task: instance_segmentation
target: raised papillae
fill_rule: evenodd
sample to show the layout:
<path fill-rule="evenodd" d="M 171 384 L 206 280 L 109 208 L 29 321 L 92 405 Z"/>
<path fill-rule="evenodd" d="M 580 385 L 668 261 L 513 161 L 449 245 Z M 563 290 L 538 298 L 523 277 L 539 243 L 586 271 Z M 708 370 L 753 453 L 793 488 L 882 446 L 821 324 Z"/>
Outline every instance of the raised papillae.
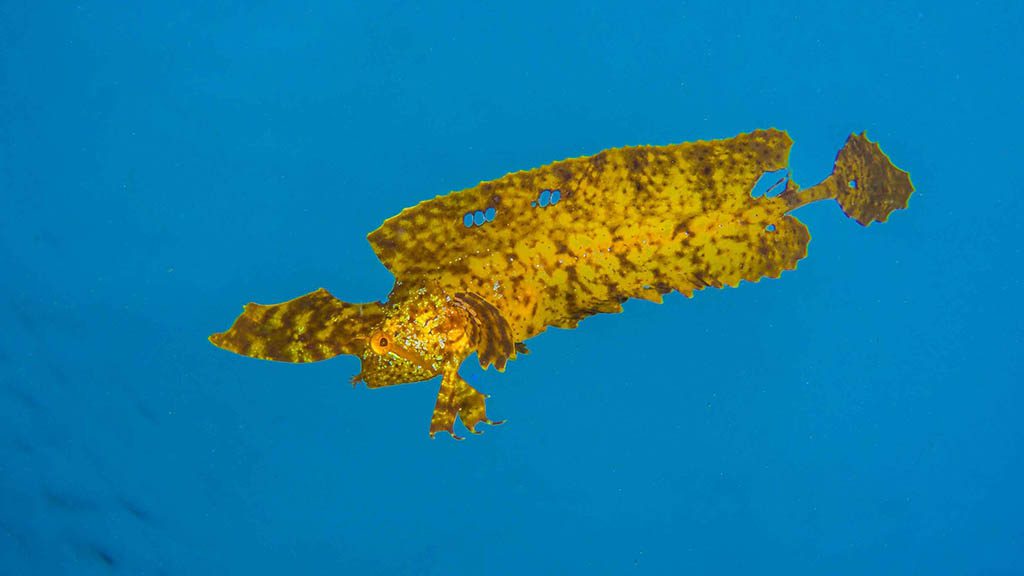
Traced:
<path fill-rule="evenodd" d="M 380 260 L 395 275 L 395 285 L 386 301 L 360 304 L 342 302 L 323 289 L 277 305 L 248 304 L 229 330 L 209 338 L 219 347 L 250 357 L 287 362 L 315 362 L 346 353 L 361 358 L 361 372 L 352 379 L 374 388 L 442 377 L 429 431 L 431 436 L 442 430 L 457 438 L 453 427 L 457 415 L 471 433 L 480 423 L 497 424 L 486 416 L 485 397 L 459 375 L 460 364 L 474 352 L 483 368 L 493 365 L 502 372 L 508 361 L 527 351 L 524 342 L 549 327 L 572 328 L 589 315 L 620 312 L 624 301 L 635 297 L 660 303 L 662 295 L 676 290 L 690 298 L 695 291 L 778 277 L 806 256 L 810 234 L 790 212 L 815 200 L 836 199 L 846 214 L 863 225 L 886 220 L 892 211 L 906 207 L 913 188 L 908 174 L 896 168 L 878 146 L 863 135 L 852 134 L 838 154 L 831 176 L 803 191 L 790 179 L 780 179 L 781 193 L 754 197 L 751 193 L 762 174 L 786 169 L 792 141 L 786 133 L 770 128 L 726 139 L 661 146 L 623 147 L 515 173 L 418 204 L 387 220 L 367 237 Z"/>

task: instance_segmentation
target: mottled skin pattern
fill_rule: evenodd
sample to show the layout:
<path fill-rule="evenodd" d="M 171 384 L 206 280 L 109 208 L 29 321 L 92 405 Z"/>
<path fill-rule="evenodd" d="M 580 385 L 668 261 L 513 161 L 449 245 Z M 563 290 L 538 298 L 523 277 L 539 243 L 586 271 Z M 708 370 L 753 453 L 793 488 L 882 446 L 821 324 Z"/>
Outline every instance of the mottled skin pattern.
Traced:
<path fill-rule="evenodd" d="M 297 363 L 312 362 L 331 358 L 340 354 L 361 354 L 365 344 L 353 335 L 365 334 L 383 320 L 385 307 L 378 303 L 352 304 L 341 302 L 322 288 L 285 304 L 268 306 L 251 303 L 244 306 L 244 313 L 238 317 L 230 331 L 210 336 L 210 341 L 217 346 L 246 356 Z"/>
<path fill-rule="evenodd" d="M 344 353 L 360 356 L 363 368 L 353 381 L 365 381 L 370 388 L 426 380 L 441 374 L 442 382 L 429 432 L 446 431 L 454 436 L 456 415 L 472 433 L 479 422 L 494 423 L 486 417 L 485 398 L 457 374 L 463 360 L 476 351 L 481 365 L 504 370 L 507 361 L 526 351 L 523 341 L 551 327 L 573 328 L 589 314 L 618 312 L 629 297 L 660 302 L 663 294 L 676 290 L 689 297 L 697 290 L 780 276 L 806 255 L 810 234 L 789 212 L 812 201 L 835 198 L 847 215 L 864 225 L 885 220 L 894 209 L 905 208 L 913 189 L 908 175 L 895 167 L 876 145 L 863 135 L 851 135 L 837 157 L 832 176 L 804 191 L 789 179 L 778 196 L 751 197 L 751 191 L 762 174 L 786 168 L 792 140 L 779 130 L 761 130 L 729 139 L 664 146 L 625 147 L 517 173 L 424 202 L 390 219 L 367 237 L 379 258 L 395 276 L 396 284 L 386 303 L 344 304 L 322 289 L 274 307 L 249 304 L 229 331 L 211 336 L 212 343 L 245 356 L 291 362 L 312 362 Z M 482 224 L 478 212 L 494 216 Z M 477 225 L 464 225 L 477 213 Z"/>

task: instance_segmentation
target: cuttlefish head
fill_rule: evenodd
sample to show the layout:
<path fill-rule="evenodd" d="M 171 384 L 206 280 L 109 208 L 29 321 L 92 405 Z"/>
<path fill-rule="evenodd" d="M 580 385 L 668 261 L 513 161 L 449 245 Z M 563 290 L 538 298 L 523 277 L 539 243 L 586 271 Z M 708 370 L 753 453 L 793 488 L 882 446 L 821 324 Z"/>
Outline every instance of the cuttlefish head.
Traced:
<path fill-rule="evenodd" d="M 450 294 L 436 286 L 411 286 L 398 282 L 386 303 L 351 304 L 339 300 L 323 289 L 281 304 L 265 305 L 249 303 L 228 331 L 211 335 L 210 341 L 219 347 L 245 356 L 276 361 L 302 363 L 321 361 L 343 354 L 355 355 L 361 359 L 361 372 L 352 379 L 353 383 L 362 381 L 372 388 L 427 380 L 459 365 L 472 352 L 477 351 L 482 367 L 493 363 L 502 370 L 507 359 L 516 355 L 508 325 L 496 308 L 474 294 Z"/>
<path fill-rule="evenodd" d="M 476 351 L 482 368 L 493 364 L 502 371 L 508 359 L 516 357 L 516 348 L 509 325 L 495 306 L 473 293 L 449 293 L 435 285 L 407 287 L 398 282 L 389 299 L 384 319 L 369 335 L 362 357 L 362 370 L 354 381 L 365 381 L 370 388 L 429 379 L 451 368 L 457 368 L 466 357 Z"/>
<path fill-rule="evenodd" d="M 316 362 L 347 354 L 357 356 L 362 361 L 361 372 L 352 381 L 365 381 L 371 388 L 425 380 L 438 375 L 444 359 L 444 350 L 439 344 L 436 300 L 421 294 L 416 298 L 402 297 L 383 303 L 352 304 L 337 299 L 326 290 L 319 290 L 283 303 L 268 305 L 252 303 L 246 305 L 229 330 L 211 335 L 209 340 L 217 346 L 244 356 L 281 362 L 300 363 Z"/>
<path fill-rule="evenodd" d="M 374 388 L 430 379 L 442 373 L 447 364 L 458 364 L 469 352 L 469 332 L 467 328 L 467 317 L 453 303 L 453 299 L 437 287 L 411 286 L 397 283 L 386 304 L 382 321 L 368 333 L 365 346 L 360 357 L 362 361 L 361 371 L 352 381 L 364 381 L 368 387 Z"/>

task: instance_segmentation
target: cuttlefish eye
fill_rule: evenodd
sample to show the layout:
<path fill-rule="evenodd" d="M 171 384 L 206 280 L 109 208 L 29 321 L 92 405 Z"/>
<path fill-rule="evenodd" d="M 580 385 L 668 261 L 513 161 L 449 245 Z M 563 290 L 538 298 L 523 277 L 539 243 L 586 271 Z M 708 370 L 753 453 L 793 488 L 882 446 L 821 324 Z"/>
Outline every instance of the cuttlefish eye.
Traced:
<path fill-rule="evenodd" d="M 372 351 L 381 356 L 391 356 L 399 358 L 414 364 L 423 369 L 429 371 L 433 370 L 432 366 L 418 353 L 399 344 L 386 333 L 379 331 L 372 334 L 369 339 L 369 343 Z"/>
<path fill-rule="evenodd" d="M 391 339 L 386 335 L 380 332 L 379 332 L 371 336 L 370 341 L 371 347 L 375 353 L 383 355 L 390 352 L 389 347 L 391 343 Z"/>

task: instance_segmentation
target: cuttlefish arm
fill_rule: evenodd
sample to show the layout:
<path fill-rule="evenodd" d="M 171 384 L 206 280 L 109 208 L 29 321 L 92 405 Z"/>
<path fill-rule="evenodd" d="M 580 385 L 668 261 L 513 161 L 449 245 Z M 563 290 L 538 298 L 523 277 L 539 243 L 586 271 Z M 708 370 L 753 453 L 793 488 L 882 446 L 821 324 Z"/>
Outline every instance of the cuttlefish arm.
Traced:
<path fill-rule="evenodd" d="M 454 433 L 454 423 L 457 415 L 461 420 L 464 426 L 473 434 L 481 434 L 476 429 L 477 424 L 482 422 L 491 425 L 501 425 L 505 420 L 497 421 L 491 420 L 487 417 L 485 403 L 487 396 L 478 391 L 468 384 L 458 373 L 458 366 L 454 366 L 445 369 L 431 420 L 429 433 L 432 439 L 437 432 L 446 431 L 457 441 L 464 438 Z"/>
<path fill-rule="evenodd" d="M 465 354 L 454 353 L 445 360 L 442 372 L 442 379 L 430 425 L 430 436 L 434 437 L 437 432 L 446 431 L 455 439 L 463 439 L 454 433 L 454 423 L 457 416 L 471 433 L 479 434 L 475 427 L 481 422 L 492 425 L 499 425 L 505 421 L 493 421 L 487 417 L 485 404 L 487 396 L 473 388 L 457 373 L 465 355 L 475 351 L 481 367 L 486 369 L 493 364 L 499 371 L 504 371 L 507 361 L 516 357 L 517 353 L 525 352 L 526 348 L 514 342 L 509 325 L 498 309 L 476 293 L 458 293 L 451 300 L 461 318 L 465 319 L 464 327 L 468 345 Z"/>

